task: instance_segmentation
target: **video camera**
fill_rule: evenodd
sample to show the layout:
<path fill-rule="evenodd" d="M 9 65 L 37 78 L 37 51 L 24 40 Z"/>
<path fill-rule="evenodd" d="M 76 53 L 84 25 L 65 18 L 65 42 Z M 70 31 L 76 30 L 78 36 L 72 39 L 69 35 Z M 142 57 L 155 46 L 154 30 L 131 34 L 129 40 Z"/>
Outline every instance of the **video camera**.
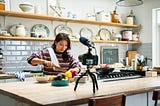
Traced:
<path fill-rule="evenodd" d="M 91 51 L 93 47 L 95 50 L 96 50 L 94 46 L 92 45 L 94 44 L 89 41 L 87 41 L 89 40 L 83 37 L 80 37 L 80 42 L 88 47 L 88 53 L 80 55 L 79 56 L 78 58 L 80 62 L 82 62 L 83 65 L 98 65 L 98 56 L 96 55 L 92 55 Z"/>

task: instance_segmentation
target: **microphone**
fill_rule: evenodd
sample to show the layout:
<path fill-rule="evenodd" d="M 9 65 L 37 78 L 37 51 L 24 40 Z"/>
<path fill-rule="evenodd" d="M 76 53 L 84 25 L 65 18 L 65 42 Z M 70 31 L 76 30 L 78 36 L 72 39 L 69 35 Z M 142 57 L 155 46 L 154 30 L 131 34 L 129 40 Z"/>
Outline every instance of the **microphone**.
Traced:
<path fill-rule="evenodd" d="M 94 43 L 89 41 L 88 39 L 84 37 L 80 37 L 79 39 L 81 43 L 87 46 L 88 47 L 93 47 L 94 49 Z"/>

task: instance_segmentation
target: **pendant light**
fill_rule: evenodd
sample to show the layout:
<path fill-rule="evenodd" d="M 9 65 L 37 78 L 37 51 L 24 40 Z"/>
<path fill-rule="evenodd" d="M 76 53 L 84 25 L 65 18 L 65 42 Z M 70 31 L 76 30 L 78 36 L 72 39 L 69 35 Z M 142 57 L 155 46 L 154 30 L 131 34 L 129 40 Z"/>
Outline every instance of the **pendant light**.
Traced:
<path fill-rule="evenodd" d="M 131 6 L 138 6 L 143 4 L 143 1 L 141 0 L 117 0 L 116 3 L 118 6 L 130 7 Z"/>

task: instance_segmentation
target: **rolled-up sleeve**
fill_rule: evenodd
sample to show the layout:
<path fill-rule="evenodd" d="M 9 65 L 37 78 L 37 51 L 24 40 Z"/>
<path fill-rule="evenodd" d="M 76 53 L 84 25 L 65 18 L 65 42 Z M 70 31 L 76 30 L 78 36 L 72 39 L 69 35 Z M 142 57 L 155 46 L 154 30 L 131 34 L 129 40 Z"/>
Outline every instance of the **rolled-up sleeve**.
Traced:
<path fill-rule="evenodd" d="M 45 50 L 42 50 L 36 53 L 34 53 L 30 56 L 27 58 L 28 63 L 32 65 L 31 62 L 31 61 L 33 58 L 37 58 L 41 59 L 50 60 L 49 55 L 49 54 L 48 50 L 44 49 Z"/>
<path fill-rule="evenodd" d="M 79 63 L 80 62 L 76 60 L 73 56 L 73 55 L 70 54 L 70 59 L 71 63 L 70 64 L 70 68 L 75 68 L 76 67 L 80 68 L 81 67 Z"/>

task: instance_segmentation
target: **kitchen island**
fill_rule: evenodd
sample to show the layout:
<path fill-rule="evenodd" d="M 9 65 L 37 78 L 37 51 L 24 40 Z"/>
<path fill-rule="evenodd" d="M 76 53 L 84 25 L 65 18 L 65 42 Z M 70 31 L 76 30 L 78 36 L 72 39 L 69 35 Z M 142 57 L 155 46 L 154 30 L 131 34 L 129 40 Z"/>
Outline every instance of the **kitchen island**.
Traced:
<path fill-rule="evenodd" d="M 141 78 L 126 80 L 113 81 L 109 82 L 104 82 L 98 81 L 99 89 L 94 95 L 93 92 L 93 86 L 91 82 L 83 83 L 79 83 L 79 84 L 76 91 L 73 90 L 75 85 L 75 83 L 70 83 L 69 86 L 59 87 L 51 86 L 51 83 L 38 83 L 35 81 L 16 82 L 6 83 L 1 83 L 0 86 L 0 106 L 70 106 L 87 103 L 89 97 L 105 95 L 109 95 L 121 93 L 126 93 L 127 96 L 130 96 L 144 93 L 151 92 L 155 89 L 160 87 L 160 77 L 144 77 L 146 78 Z M 12 105 L 7 105 L 12 102 Z M 135 99 L 131 100 L 134 101 L 134 100 Z"/>

